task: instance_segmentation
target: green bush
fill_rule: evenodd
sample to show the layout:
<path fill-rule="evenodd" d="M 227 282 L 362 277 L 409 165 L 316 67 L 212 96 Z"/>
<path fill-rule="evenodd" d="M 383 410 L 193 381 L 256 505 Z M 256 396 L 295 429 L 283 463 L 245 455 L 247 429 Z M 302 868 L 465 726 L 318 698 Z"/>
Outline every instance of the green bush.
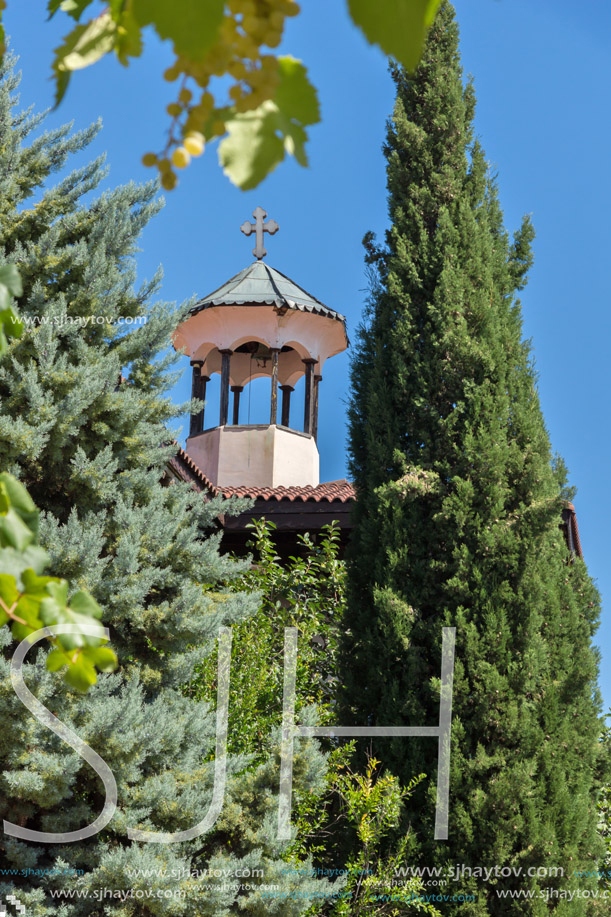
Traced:
<path fill-rule="evenodd" d="M 309 534 L 300 536 L 304 557 L 291 557 L 283 566 L 276 552 L 272 535 L 275 525 L 264 520 L 252 522 L 254 559 L 251 568 L 230 587 L 237 592 L 254 593 L 260 596 L 259 611 L 247 620 L 234 625 L 233 633 L 229 723 L 229 749 L 231 753 L 253 754 L 256 761 L 264 759 L 272 744 L 272 733 L 281 723 L 284 661 L 284 627 L 298 628 L 298 652 L 296 694 L 296 712 L 316 704 L 320 723 L 336 723 L 335 695 L 338 640 L 344 612 L 346 578 L 344 562 L 339 558 L 339 531 L 336 525 L 325 526 L 320 540 L 314 541 Z M 216 653 L 204 661 L 187 691 L 193 696 L 213 701 L 216 696 Z"/>

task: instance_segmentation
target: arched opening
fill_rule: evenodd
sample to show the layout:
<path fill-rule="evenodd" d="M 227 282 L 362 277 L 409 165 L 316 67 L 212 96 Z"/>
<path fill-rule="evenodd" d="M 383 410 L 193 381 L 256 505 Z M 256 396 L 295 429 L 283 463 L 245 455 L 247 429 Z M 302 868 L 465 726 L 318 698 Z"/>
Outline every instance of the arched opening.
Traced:
<path fill-rule="evenodd" d="M 318 377 L 314 375 L 316 360 L 302 355 L 303 347 L 293 347 L 291 342 L 275 350 L 263 341 L 252 338 L 238 344 L 234 350 L 220 350 L 215 347 L 208 352 L 204 360 L 192 360 L 193 372 L 192 397 L 206 401 L 206 408 L 191 419 L 190 436 L 195 436 L 207 429 L 219 426 L 269 425 L 274 424 L 316 435 Z"/>

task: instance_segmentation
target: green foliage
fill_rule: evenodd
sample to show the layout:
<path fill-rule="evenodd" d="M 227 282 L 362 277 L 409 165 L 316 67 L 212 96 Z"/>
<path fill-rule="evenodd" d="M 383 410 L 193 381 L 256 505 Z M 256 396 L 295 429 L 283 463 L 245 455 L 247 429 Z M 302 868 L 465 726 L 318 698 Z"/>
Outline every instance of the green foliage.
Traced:
<path fill-rule="evenodd" d="M 295 837 L 285 856 L 287 862 L 297 867 L 309 857 L 313 857 L 316 867 L 324 874 L 326 868 L 330 867 L 329 874 L 337 874 L 333 871 L 342 863 L 342 834 L 338 829 L 346 818 L 345 812 L 339 812 L 337 786 L 338 779 L 344 770 L 348 768 L 354 752 L 355 743 L 351 741 L 339 746 L 334 747 L 327 753 L 324 783 L 319 787 L 317 792 L 304 795 L 297 794 L 293 801 L 292 820 L 295 826 Z M 344 874 L 342 868 L 338 874 Z"/>
<path fill-rule="evenodd" d="M 80 589 L 68 600 L 69 586 L 67 580 L 41 575 L 50 561 L 47 552 L 38 544 L 39 512 L 25 487 L 12 475 L 2 471 L 0 475 L 0 626 L 10 622 L 14 640 L 22 640 L 46 626 L 68 623 L 72 625 L 86 624 L 90 630 L 102 613 L 98 603 L 86 592 Z M 64 680 L 75 689 L 85 691 L 97 681 L 96 668 L 104 672 L 113 671 L 117 665 L 116 653 L 100 644 L 106 641 L 103 625 L 97 624 L 99 636 L 84 633 L 66 634 L 48 637 L 54 648 L 47 658 L 47 668 L 51 671 L 65 669 Z M 23 290 L 20 275 L 14 263 L 0 267 L 0 357 L 8 350 L 7 337 L 16 338 L 21 336 L 24 326 L 13 307 L 13 297 L 22 296 Z"/>
<path fill-rule="evenodd" d="M 598 872 L 600 880 L 600 886 L 604 891 L 611 892 L 611 783 L 606 783 L 601 789 L 598 800 L 598 829 L 604 845 L 604 855 L 601 859 Z M 607 764 L 611 758 L 611 727 L 606 726 L 601 739 L 604 754 Z"/>
<path fill-rule="evenodd" d="M 144 165 L 158 167 L 164 188 L 171 189 L 177 184 L 176 172 L 203 152 L 205 142 L 227 135 L 219 147 L 219 160 L 228 178 L 244 191 L 258 185 L 289 153 L 303 166 L 307 166 L 307 128 L 319 121 L 317 97 L 303 64 L 288 57 L 277 57 L 273 52 L 281 41 L 286 19 L 300 13 L 296 0 L 150 0 L 112 0 L 99 6 L 98 0 L 48 0 L 49 17 L 61 11 L 77 23 L 56 50 L 53 64 L 57 105 L 64 97 L 72 74 L 99 61 L 103 56 L 114 52 L 124 66 L 142 53 L 147 28 L 153 29 L 158 37 L 171 43 L 177 59 L 164 76 L 170 81 L 180 80 L 177 101 L 167 106 L 171 121 L 163 151 L 144 155 Z M 348 12 L 367 40 L 411 70 L 418 63 L 427 31 L 433 21 L 440 0 L 387 0 L 378 6 L 366 0 L 348 0 Z M 93 4 L 96 15 L 81 23 L 84 12 L 91 16 Z"/>
<path fill-rule="evenodd" d="M 415 788 L 424 779 L 424 775 L 414 778 L 402 789 L 397 778 L 389 774 L 382 775 L 375 772 L 381 762 L 369 757 L 364 774 L 354 773 L 348 768 L 337 776 L 334 788 L 346 807 L 347 817 L 355 829 L 360 846 L 357 854 L 351 857 L 346 864 L 347 878 L 344 895 L 330 912 L 330 917 L 394 917 L 401 914 L 427 913 L 439 917 L 437 909 L 421 897 L 424 885 L 418 877 L 397 881 L 397 868 L 405 865 L 408 836 L 401 837 L 393 851 L 385 855 L 381 853 L 382 842 L 399 823 L 402 803 L 411 797 Z"/>
<path fill-rule="evenodd" d="M 296 684 L 296 720 L 310 722 L 314 709 L 317 723 L 335 723 L 338 719 L 336 700 L 339 639 L 343 630 L 346 581 L 344 562 L 338 558 L 339 538 L 336 526 L 327 526 L 316 543 L 307 535 L 301 536 L 299 556 L 282 563 L 274 547 L 273 524 L 261 519 L 252 523 L 255 564 L 232 586 L 235 590 L 259 596 L 260 609 L 249 621 L 234 627 L 230 696 L 229 744 L 233 752 L 250 755 L 252 764 L 260 763 L 274 746 L 282 712 L 284 627 L 298 627 L 299 635 Z M 402 865 L 408 837 L 402 837 L 387 853 L 382 851 L 389 829 L 397 827 L 401 803 L 409 798 L 422 777 L 414 780 L 403 791 L 395 777 L 375 775 L 376 761 L 370 761 L 365 775 L 353 774 L 349 766 L 355 742 L 338 746 L 333 742 L 326 757 L 324 779 L 316 788 L 295 788 L 292 801 L 294 837 L 283 857 L 295 873 L 308 873 L 307 864 L 314 862 L 313 874 L 334 876 L 333 894 L 312 905 L 307 913 L 338 917 L 345 914 L 376 917 L 425 911 L 434 915 L 438 912 L 419 898 L 424 886 L 419 878 L 396 881 L 395 866 Z M 215 659 L 208 659 L 188 689 L 198 697 L 211 699 L 216 691 Z M 346 843 L 356 851 L 346 864 L 343 849 Z"/>
<path fill-rule="evenodd" d="M 601 853 L 595 830 L 600 752 L 600 698 L 597 687 L 598 653 L 592 644 L 599 617 L 599 596 L 582 560 L 570 556 L 558 525 L 569 493 L 563 464 L 553 457 L 538 398 L 531 351 L 523 339 L 518 295 L 531 263 L 532 226 L 527 218 L 511 240 L 504 227 L 495 181 L 473 131 L 474 91 L 463 83 L 453 9 L 444 2 L 431 29 L 421 65 L 413 75 L 396 68 L 397 99 L 386 142 L 390 226 L 384 246 L 367 236 L 367 258 L 372 273 L 371 302 L 354 350 L 350 415 L 350 458 L 358 496 L 349 565 L 347 636 L 343 647 L 346 719 L 357 724 L 426 726 L 438 723 L 442 627 L 456 626 L 448 842 L 434 842 L 436 743 L 427 738 L 375 740 L 372 751 L 402 783 L 425 771 L 433 779 L 414 791 L 410 861 L 421 866 L 494 863 L 523 869 L 522 875 L 501 882 L 501 887 L 533 891 L 534 898 L 520 905 L 522 915 L 547 914 L 547 905 L 536 897 L 542 886 L 564 891 L 592 888 L 596 877 L 575 877 L 575 870 L 590 870 Z M 446 912 L 499 917 L 515 913 L 516 903 L 496 898 L 497 886 L 464 875 L 451 890 L 476 896 L 469 905 L 449 901 Z M 563 868 L 565 877 L 527 878 L 527 869 L 553 866 Z M 587 898 L 561 902 L 567 916 L 587 913 Z"/>
<path fill-rule="evenodd" d="M 316 543 L 307 535 L 301 537 L 300 555 L 282 563 L 274 547 L 273 524 L 261 519 L 252 523 L 255 564 L 232 586 L 235 590 L 259 596 L 260 608 L 251 619 L 234 627 L 230 696 L 229 747 L 233 752 L 250 755 L 252 764 L 262 761 L 275 743 L 282 712 L 284 627 L 298 627 L 299 635 L 296 682 L 296 720 L 308 721 L 315 707 L 317 723 L 338 722 L 336 698 L 339 641 L 343 630 L 346 578 L 344 562 L 338 558 L 339 538 L 337 527 L 329 525 Z M 404 866 L 407 835 L 384 850 L 388 830 L 398 825 L 401 802 L 408 799 L 422 778 L 411 781 L 404 791 L 392 775 L 373 778 L 377 762 L 370 762 L 365 775 L 353 774 L 349 766 L 354 750 L 354 741 L 337 747 L 333 743 L 326 759 L 324 782 L 305 793 L 297 787 L 293 795 L 294 838 L 283 857 L 296 872 L 304 872 L 304 865 L 313 859 L 316 875 L 334 876 L 333 895 L 312 906 L 308 913 L 337 917 L 344 914 L 376 916 L 438 912 L 419 897 L 425 888 L 418 878 L 402 879 L 398 885 L 394 867 Z M 216 691 L 216 660 L 210 657 L 201 667 L 188 692 L 212 700 Z M 356 851 L 346 863 L 343 851 L 346 844 Z"/>
<path fill-rule="evenodd" d="M 221 0 L 179 0 L 169 6 L 164 0 L 134 0 L 111 3 L 98 15 L 82 25 L 79 20 L 92 1 L 67 4 L 50 3 L 50 15 L 62 10 L 79 22 L 55 53 L 56 103 L 62 100 L 73 72 L 90 65 L 112 51 L 124 65 L 143 51 L 143 30 L 151 27 L 161 39 L 171 41 L 177 61 L 166 74 L 169 81 L 182 76 L 177 101 L 167 107 L 172 122 L 165 147 L 160 154 L 145 154 L 145 164 L 158 167 L 164 188 L 171 189 L 176 183 L 176 169 L 184 168 L 192 157 L 202 153 L 206 142 L 227 134 L 219 149 L 219 160 L 230 180 L 245 190 L 256 186 L 289 153 L 306 166 L 307 127 L 320 121 L 316 91 L 309 82 L 305 68 L 299 61 L 262 52 L 264 47 L 278 45 L 286 17 L 299 12 L 295 0 L 234 0 L 226 4 Z M 225 75 L 235 80 L 225 99 L 226 85 L 215 89 L 209 83 Z"/>
<path fill-rule="evenodd" d="M 309 535 L 300 536 L 301 555 L 281 564 L 272 537 L 274 525 L 263 520 L 252 523 L 255 563 L 232 587 L 234 591 L 260 597 L 258 611 L 246 621 L 234 627 L 230 689 L 229 748 L 234 753 L 253 754 L 255 762 L 261 760 L 272 748 L 272 737 L 282 719 L 284 656 L 284 629 L 289 626 L 298 628 L 298 646 L 296 688 L 296 711 L 316 705 L 321 723 L 336 721 L 335 690 L 338 644 L 344 608 L 346 583 L 344 562 L 339 559 L 339 534 L 336 525 L 326 526 L 319 540 L 315 543 Z M 211 700 L 216 696 L 216 655 L 205 660 L 188 690 L 194 696 Z"/>
<path fill-rule="evenodd" d="M 81 167 L 55 185 L 52 179 L 71 153 L 82 151 L 97 133 L 97 127 L 72 135 L 67 127 L 27 138 L 42 120 L 14 110 L 18 78 L 5 68 L 0 83 L 0 262 L 18 262 L 24 288 L 17 306 L 25 328 L 0 364 L 0 464 L 26 488 L 15 500 L 23 526 L 4 526 L 9 538 L 23 544 L 39 507 L 39 547 L 32 542 L 23 550 L 45 549 L 56 578 L 19 570 L 25 590 L 33 590 L 40 621 L 88 619 L 101 606 L 122 666 L 111 673 L 105 646 L 41 645 L 22 665 L 25 683 L 37 699 L 104 759 L 117 779 L 118 809 L 102 833 L 76 844 L 33 844 L 4 834 L 0 839 L 2 873 L 0 895 L 15 894 L 36 917 L 105 917 L 130 913 L 132 917 L 262 915 L 270 911 L 259 890 L 232 880 L 212 891 L 190 876 L 191 868 L 263 869 L 256 885 L 282 878 L 284 844 L 276 841 L 278 762 L 277 750 L 244 775 L 246 759 L 233 756 L 228 761 L 225 803 L 217 826 L 209 833 L 184 844 L 138 844 L 128 840 L 128 828 L 172 833 L 194 827 L 209 810 L 214 782 L 215 712 L 211 705 L 185 696 L 181 688 L 213 651 L 220 626 L 238 625 L 258 610 L 257 598 L 230 588 L 247 564 L 219 556 L 215 520 L 221 507 L 164 474 L 170 455 L 168 422 L 193 406 L 173 404 L 168 394 L 175 381 L 171 334 L 189 309 L 155 301 L 160 275 L 136 289 L 134 256 L 142 229 L 160 208 L 155 183 L 94 193 L 105 172 L 102 159 Z M 73 831 L 92 823 L 104 805 L 99 778 L 87 762 L 25 710 L 11 686 L 10 665 L 15 646 L 11 631 L 0 626 L 0 818 L 35 831 Z M 303 797 L 315 792 L 324 779 L 324 759 L 315 740 L 296 742 L 295 789 Z M 102 671 L 85 696 L 70 689 L 53 671 L 78 649 L 82 661 L 79 677 L 83 686 L 91 680 L 93 664 Z M 294 896 L 281 904 L 287 917 L 302 914 L 318 881 L 296 873 L 286 883 Z M 13 508 L 12 484 L 6 479 L 1 513 Z M 99 902 L 85 893 L 111 888 L 116 896 Z M 50 892 L 81 892 L 82 898 L 51 899 Z M 142 900 L 120 900 L 119 893 L 140 890 Z"/>
<path fill-rule="evenodd" d="M 354 773 L 349 766 L 356 742 L 334 749 L 328 756 L 325 784 L 319 792 L 298 800 L 296 817 L 297 837 L 287 854 L 287 861 L 297 866 L 310 854 L 314 856 L 315 868 L 320 874 L 336 874 L 333 897 L 313 905 L 307 916 L 335 917 L 393 917 L 424 912 L 438 917 L 439 912 L 425 897 L 424 884 L 419 877 L 406 878 L 404 872 L 409 833 L 401 835 L 389 845 L 389 834 L 396 833 L 403 804 L 410 798 L 425 775 L 415 778 L 403 790 L 396 777 L 378 772 L 379 761 L 368 757 L 364 773 Z M 346 841 L 346 829 L 354 852 L 347 859 L 341 856 L 341 835 Z"/>

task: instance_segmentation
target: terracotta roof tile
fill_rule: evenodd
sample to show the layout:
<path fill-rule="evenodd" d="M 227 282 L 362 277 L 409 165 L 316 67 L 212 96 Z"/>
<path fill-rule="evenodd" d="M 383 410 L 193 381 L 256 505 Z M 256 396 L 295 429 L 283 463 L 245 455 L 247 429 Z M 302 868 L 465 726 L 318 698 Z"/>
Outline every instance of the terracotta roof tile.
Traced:
<path fill-rule="evenodd" d="M 168 463 L 173 472 L 180 478 L 193 484 L 198 491 L 207 490 L 212 496 L 216 496 L 221 492 L 212 483 L 187 453 L 176 443 L 173 444 L 178 448 L 176 454 Z"/>
<path fill-rule="evenodd" d="M 225 497 L 243 497 L 268 501 L 338 502 L 346 503 L 355 499 L 355 493 L 353 485 L 345 479 L 322 483 L 316 486 L 266 487 L 247 486 L 219 488 L 214 485 L 186 452 L 175 442 L 177 449 L 176 454 L 168 463 L 173 472 L 183 480 L 193 483 L 197 490 L 206 491 L 215 496 L 221 494 Z"/>
<path fill-rule="evenodd" d="M 316 486 L 266 487 L 257 487 L 247 486 L 224 488 L 222 492 L 225 497 L 248 497 L 267 501 L 316 502 L 337 502 L 346 503 L 355 499 L 355 491 L 353 485 L 344 479 L 322 483 Z"/>

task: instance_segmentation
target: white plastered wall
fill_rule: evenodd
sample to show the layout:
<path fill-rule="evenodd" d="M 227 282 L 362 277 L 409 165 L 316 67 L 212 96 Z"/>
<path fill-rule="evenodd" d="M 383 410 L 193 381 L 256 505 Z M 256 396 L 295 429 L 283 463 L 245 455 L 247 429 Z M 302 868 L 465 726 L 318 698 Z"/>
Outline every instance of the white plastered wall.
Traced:
<path fill-rule="evenodd" d="M 270 305 L 242 305 L 238 306 L 220 306 L 204 309 L 189 318 L 178 327 L 173 337 L 175 349 L 184 349 L 191 360 L 205 360 L 211 350 L 234 350 L 242 344 L 252 340 L 262 341 L 271 349 L 280 349 L 286 345 L 294 347 L 301 358 L 311 358 L 317 360 L 316 373 L 321 374 L 326 359 L 345 350 L 347 345 L 344 323 L 332 318 L 291 309 L 282 314 Z"/>
<path fill-rule="evenodd" d="M 271 425 L 261 426 L 217 427 L 187 440 L 186 451 L 215 486 L 224 487 L 255 486 L 264 487 L 319 485 L 319 454 L 313 437 Z"/>

